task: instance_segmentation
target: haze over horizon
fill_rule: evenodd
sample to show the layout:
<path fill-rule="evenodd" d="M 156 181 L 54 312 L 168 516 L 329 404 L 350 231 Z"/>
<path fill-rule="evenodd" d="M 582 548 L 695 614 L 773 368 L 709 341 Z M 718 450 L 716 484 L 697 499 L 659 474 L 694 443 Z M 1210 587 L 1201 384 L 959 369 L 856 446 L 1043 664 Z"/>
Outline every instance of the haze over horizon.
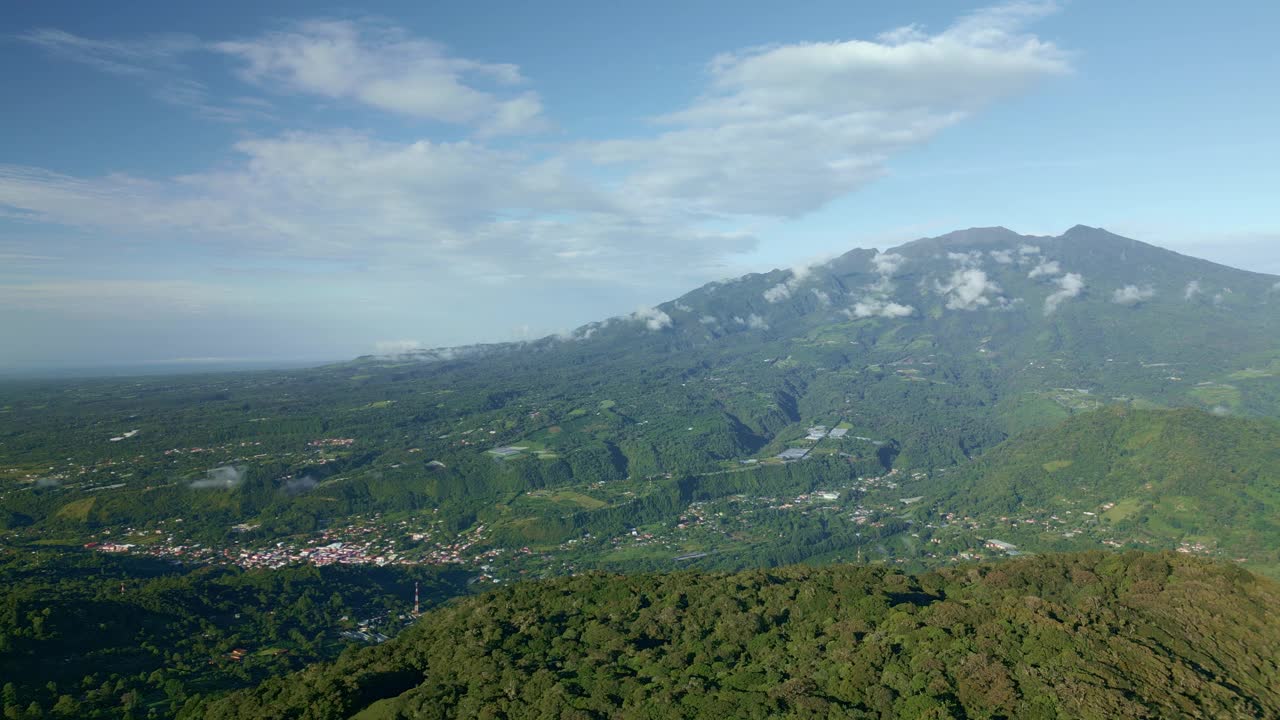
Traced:
<path fill-rule="evenodd" d="M 217 7 L 57 5 L 15 6 L 0 31 L 8 106 L 0 116 L 0 368 L 346 358 L 410 344 L 433 347 L 538 337 L 670 299 L 705 282 L 972 227 L 1001 225 L 1023 234 L 1056 235 L 1079 223 L 1241 269 L 1280 275 L 1280 228 L 1273 211 L 1280 147 L 1271 125 L 1278 101 L 1260 90 L 1280 69 L 1268 36 L 1280 12 L 1263 2 L 1213 12 L 1160 5 L 1013 2 L 999 5 L 917 3 L 890 8 L 742 5 L 728 18 L 714 8 L 672 4 L 634 9 L 563 3 L 522 8 L 390 5 L 376 18 L 333 5 L 228 3 Z"/>

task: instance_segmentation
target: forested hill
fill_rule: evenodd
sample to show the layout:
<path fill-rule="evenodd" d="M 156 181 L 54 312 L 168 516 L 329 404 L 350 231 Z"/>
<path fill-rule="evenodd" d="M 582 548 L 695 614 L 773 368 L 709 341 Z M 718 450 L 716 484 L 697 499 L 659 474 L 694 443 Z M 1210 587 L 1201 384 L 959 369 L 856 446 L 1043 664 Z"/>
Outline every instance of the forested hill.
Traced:
<path fill-rule="evenodd" d="M 182 716 L 192 718 L 610 718 L 1085 718 L 1274 717 L 1280 714 L 1280 586 L 1238 569 L 1169 554 L 1085 554 L 1020 559 L 996 566 L 960 566 L 918 576 L 869 567 L 788 568 L 735 574 L 589 575 L 515 586 L 435 610 L 395 640 L 209 704 L 189 706 Z"/>
<path fill-rule="evenodd" d="M 1108 533 L 1126 543 L 1146 542 L 1157 548 L 1181 547 L 1185 550 L 1242 559 L 1273 574 L 1280 568 L 1280 422 L 1215 416 L 1195 410 L 1155 411 L 1118 406 L 1076 416 L 1059 426 L 1029 431 L 997 447 L 962 471 L 937 475 L 911 489 L 937 499 L 937 508 L 964 515 L 1008 517 L 1008 531 L 997 531 L 1026 549 L 1051 549 L 1038 543 L 1043 529 L 1035 524 L 1029 532 L 1018 529 L 1023 517 L 1084 515 L 1102 535 Z"/>

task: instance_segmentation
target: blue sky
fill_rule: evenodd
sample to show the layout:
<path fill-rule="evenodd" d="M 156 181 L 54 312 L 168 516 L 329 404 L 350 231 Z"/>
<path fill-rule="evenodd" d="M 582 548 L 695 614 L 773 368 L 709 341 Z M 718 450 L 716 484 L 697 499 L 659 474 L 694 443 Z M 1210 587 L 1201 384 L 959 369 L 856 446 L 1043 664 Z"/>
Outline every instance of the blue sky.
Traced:
<path fill-rule="evenodd" d="M 707 280 L 791 265 L 858 247 L 882 247 L 970 226 L 1003 225 L 1023 233 L 1056 234 L 1079 222 L 1239 267 L 1280 274 L 1280 224 L 1273 199 L 1280 182 L 1279 97 L 1271 87 L 1280 70 L 1270 31 L 1280 20 L 1274 3 L 1077 2 L 1056 4 L 864 3 L 644 3 L 386 3 L 366 8 L 316 3 L 24 3 L 11 5 L 0 24 L 0 330 L 0 367 L 343 358 L 409 343 L 434 346 L 545 335 L 671 298 Z"/>

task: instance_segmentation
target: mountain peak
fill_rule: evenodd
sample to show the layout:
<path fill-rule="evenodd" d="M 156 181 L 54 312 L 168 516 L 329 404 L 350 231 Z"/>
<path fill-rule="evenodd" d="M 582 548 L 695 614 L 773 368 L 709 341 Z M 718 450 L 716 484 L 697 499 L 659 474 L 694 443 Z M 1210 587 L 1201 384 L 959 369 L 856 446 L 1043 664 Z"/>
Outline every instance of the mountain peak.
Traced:
<path fill-rule="evenodd" d="M 958 246 L 978 247 L 1007 245 L 1026 238 L 1003 226 L 993 227 L 977 227 L 954 231 L 940 236 L 924 238 L 907 243 L 896 249 L 935 252 L 955 249 Z"/>
<path fill-rule="evenodd" d="M 1134 243 L 1140 242 L 1114 233 L 1100 227 L 1094 227 L 1081 224 L 1077 224 L 1063 233 L 1061 237 L 1072 239 L 1083 239 L 1088 238 L 1118 240 Z"/>
<path fill-rule="evenodd" d="M 1002 226 L 994 226 L 992 227 L 977 227 L 954 231 L 938 237 L 937 240 L 950 243 L 986 244 L 1009 241 L 1022 237 L 1017 233 Z"/>

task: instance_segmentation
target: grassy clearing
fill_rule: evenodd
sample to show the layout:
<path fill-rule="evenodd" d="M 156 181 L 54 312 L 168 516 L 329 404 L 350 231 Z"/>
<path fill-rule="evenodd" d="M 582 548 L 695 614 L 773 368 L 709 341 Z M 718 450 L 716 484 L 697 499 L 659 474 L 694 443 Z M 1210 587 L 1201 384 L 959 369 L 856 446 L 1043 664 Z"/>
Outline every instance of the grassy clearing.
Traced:
<path fill-rule="evenodd" d="M 1241 402 L 1242 398 L 1239 388 L 1229 385 L 1214 385 L 1194 388 L 1189 393 L 1192 397 L 1206 405 L 1217 406 L 1237 407 Z"/>
<path fill-rule="evenodd" d="M 1121 521 L 1137 513 L 1141 506 L 1141 499 L 1131 497 L 1118 500 L 1114 507 L 1102 513 L 1101 517 L 1107 522 L 1113 523 Z"/>
<path fill-rule="evenodd" d="M 556 505 L 591 510 L 607 507 L 608 503 L 600 499 L 584 493 L 568 489 L 558 490 L 538 490 L 527 493 L 524 497 L 528 501 L 536 503 L 548 503 Z"/>
<path fill-rule="evenodd" d="M 84 498 L 70 502 L 63 506 L 57 511 L 56 516 L 60 518 L 82 522 L 86 522 L 96 502 L 96 498 Z"/>

